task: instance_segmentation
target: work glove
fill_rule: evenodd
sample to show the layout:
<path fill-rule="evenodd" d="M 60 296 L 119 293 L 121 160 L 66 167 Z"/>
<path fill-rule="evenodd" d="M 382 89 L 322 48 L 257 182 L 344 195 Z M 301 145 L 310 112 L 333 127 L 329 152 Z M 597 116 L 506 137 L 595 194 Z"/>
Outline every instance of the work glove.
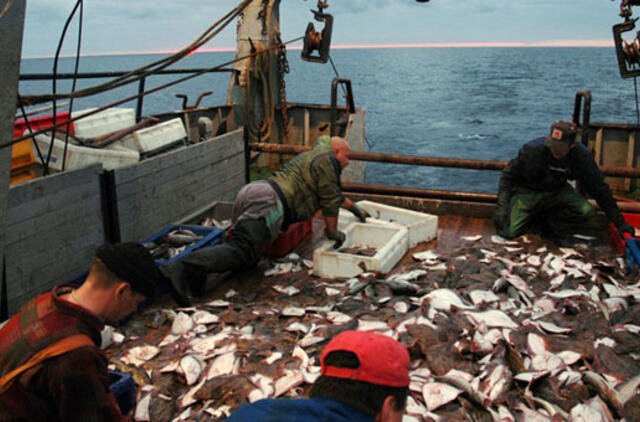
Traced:
<path fill-rule="evenodd" d="M 620 233 L 621 238 L 625 239 L 625 233 L 627 233 L 631 236 L 633 237 L 635 235 L 635 231 L 634 227 L 629 224 L 625 222 L 618 227 L 619 235 Z"/>
<path fill-rule="evenodd" d="M 327 238 L 334 241 L 333 249 L 339 249 L 342 245 L 346 238 L 346 235 L 342 232 L 336 229 L 334 232 L 330 233 L 327 232 Z"/>
<path fill-rule="evenodd" d="M 371 216 L 366 210 L 359 206 L 355 204 L 347 210 L 351 212 L 357 217 L 359 218 L 362 223 L 366 222 L 366 218 L 372 217 Z"/>
<path fill-rule="evenodd" d="M 497 232 L 500 232 L 504 226 L 506 222 L 507 216 L 507 212 L 506 208 L 498 206 L 493 216 L 493 221 Z"/>

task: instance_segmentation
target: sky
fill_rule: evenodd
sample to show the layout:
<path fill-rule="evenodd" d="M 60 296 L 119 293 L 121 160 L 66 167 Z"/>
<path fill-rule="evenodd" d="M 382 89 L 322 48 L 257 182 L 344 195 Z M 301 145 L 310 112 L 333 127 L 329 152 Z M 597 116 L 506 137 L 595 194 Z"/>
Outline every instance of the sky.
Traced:
<path fill-rule="evenodd" d="M 328 12 L 334 16 L 332 47 L 360 46 L 455 45 L 501 45 L 532 46 L 547 45 L 570 46 L 613 46 L 611 26 L 623 20 L 618 16 L 620 0 L 432 0 L 427 3 L 419 3 L 414 0 L 330 0 Z M 82 53 L 86 55 L 175 51 L 189 44 L 209 26 L 238 4 L 240 0 L 85 0 Z M 23 53 L 25 57 L 53 56 L 66 19 L 76 0 L 27 0 Z M 280 6 L 282 39 L 286 41 L 303 35 L 308 22 L 313 19 L 309 9 L 316 8 L 316 0 L 282 0 Z M 204 48 L 209 50 L 232 49 L 235 44 L 235 25 L 230 25 Z M 77 23 L 73 23 L 67 35 L 63 54 L 72 54 L 76 49 Z"/>

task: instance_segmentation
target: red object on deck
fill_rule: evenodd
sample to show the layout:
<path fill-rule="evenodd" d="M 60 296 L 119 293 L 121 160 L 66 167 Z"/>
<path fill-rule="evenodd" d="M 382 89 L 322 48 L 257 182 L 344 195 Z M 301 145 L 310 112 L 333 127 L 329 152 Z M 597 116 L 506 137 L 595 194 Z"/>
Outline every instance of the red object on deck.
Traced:
<path fill-rule="evenodd" d="M 608 232 L 609 236 L 613 243 L 616 249 L 619 253 L 624 254 L 625 252 L 625 245 L 627 236 L 623 239 L 620 235 L 617 229 L 613 223 L 609 223 Z M 622 213 L 623 217 L 625 218 L 626 222 L 635 228 L 640 228 L 640 214 Z"/>
<path fill-rule="evenodd" d="M 53 126 L 53 114 L 46 115 L 27 119 L 32 131 L 43 129 Z M 22 137 L 25 131 L 28 127 L 25 121 L 21 119 L 14 122 L 13 140 Z M 62 112 L 56 114 L 56 122 L 62 123 L 70 118 L 68 112 Z M 58 130 L 64 131 L 68 130 L 70 134 L 74 134 L 74 128 L 73 123 L 59 127 Z"/>
<path fill-rule="evenodd" d="M 263 254 L 271 256 L 282 257 L 289 253 L 294 247 L 298 245 L 301 241 L 312 228 L 312 219 L 307 220 L 309 221 L 298 222 L 289 225 L 287 231 L 279 233 L 277 237 L 263 252 Z"/>

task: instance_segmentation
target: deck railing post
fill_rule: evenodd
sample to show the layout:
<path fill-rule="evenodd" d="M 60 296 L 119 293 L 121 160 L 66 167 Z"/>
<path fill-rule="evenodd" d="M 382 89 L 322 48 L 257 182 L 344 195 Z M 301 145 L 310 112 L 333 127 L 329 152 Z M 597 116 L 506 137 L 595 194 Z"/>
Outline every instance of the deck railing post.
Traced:
<path fill-rule="evenodd" d="M 142 112 L 144 97 L 144 96 L 139 94 L 141 94 L 144 92 L 146 78 L 141 78 L 139 82 L 138 94 L 141 96 L 137 97 L 136 112 L 136 122 L 140 122 L 142 117 Z"/>

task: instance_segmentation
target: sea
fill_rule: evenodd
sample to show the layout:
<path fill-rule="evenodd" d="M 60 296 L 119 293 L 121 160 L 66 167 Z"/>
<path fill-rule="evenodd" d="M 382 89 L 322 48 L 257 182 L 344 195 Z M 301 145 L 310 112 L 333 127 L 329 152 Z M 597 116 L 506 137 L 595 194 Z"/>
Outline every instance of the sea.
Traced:
<path fill-rule="evenodd" d="M 331 53 L 332 65 L 301 61 L 299 50 L 289 50 L 287 55 L 291 72 L 285 77 L 288 102 L 329 104 L 331 81 L 337 76 L 351 80 L 356 107 L 365 109 L 367 151 L 437 157 L 500 160 L 508 160 L 515 156 L 521 145 L 531 139 L 546 135 L 552 122 L 560 119 L 571 120 L 577 91 L 588 90 L 592 95 L 591 122 L 638 123 L 637 100 L 633 79 L 622 79 L 619 73 L 615 50 L 611 47 L 478 47 L 474 48 L 410 48 L 334 49 Z M 500 172 L 400 165 L 380 163 L 367 163 L 366 182 L 381 185 L 495 193 Z M 214 91 L 200 105 L 219 105 L 225 103 L 229 74 L 219 73 L 203 75 L 146 97 L 143 111 L 145 115 L 181 109 L 182 100 L 175 94 L 187 94 L 192 103 L 202 91 Z M 95 72 L 115 70 L 131 70 L 162 58 L 156 55 L 81 56 L 79 67 L 80 72 Z M 74 110 L 106 105 L 137 93 L 137 83 L 106 93 L 74 101 Z M 208 68 L 233 60 L 233 52 L 194 53 L 177 64 L 173 68 Z M 53 59 L 34 58 L 22 60 L 21 74 L 52 72 Z M 51 93 L 52 81 L 23 81 L 20 85 L 20 94 Z M 145 87 L 149 89 L 180 77 L 173 75 L 158 75 L 149 78 Z M 73 72 L 75 59 L 66 57 L 59 60 L 57 72 Z M 92 86 L 106 79 L 78 80 L 77 88 Z M 57 92 L 69 92 L 72 81 L 58 81 Z M 136 107 L 133 101 L 120 107 Z"/>

